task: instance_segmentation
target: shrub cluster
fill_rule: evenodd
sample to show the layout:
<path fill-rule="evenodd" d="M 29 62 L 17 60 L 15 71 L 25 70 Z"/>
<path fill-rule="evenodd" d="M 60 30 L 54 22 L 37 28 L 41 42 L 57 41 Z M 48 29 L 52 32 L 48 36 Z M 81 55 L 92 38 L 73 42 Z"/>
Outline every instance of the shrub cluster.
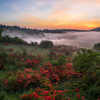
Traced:
<path fill-rule="evenodd" d="M 96 43 L 95 45 L 94 43 L 93 49 L 98 50 L 100 50 L 100 43 Z"/>
<path fill-rule="evenodd" d="M 82 53 L 78 52 L 77 54 L 79 55 L 75 56 L 75 57 L 73 61 L 74 63 L 74 67 L 77 71 L 82 73 L 88 70 L 94 63 L 95 62 L 99 59 L 99 57 L 100 53 L 96 52 L 94 52 L 94 51 L 90 49 L 86 50 L 87 49 L 81 49 L 82 51 Z"/>
<path fill-rule="evenodd" d="M 1 39 L 1 43 L 5 43 L 18 44 L 26 44 L 27 46 L 27 42 L 23 40 L 18 38 L 19 37 L 14 37 L 14 38 L 7 36 L 3 36 Z"/>
<path fill-rule="evenodd" d="M 53 46 L 53 42 L 51 41 L 41 41 L 41 44 L 40 42 L 39 47 L 44 48 L 52 48 Z"/>

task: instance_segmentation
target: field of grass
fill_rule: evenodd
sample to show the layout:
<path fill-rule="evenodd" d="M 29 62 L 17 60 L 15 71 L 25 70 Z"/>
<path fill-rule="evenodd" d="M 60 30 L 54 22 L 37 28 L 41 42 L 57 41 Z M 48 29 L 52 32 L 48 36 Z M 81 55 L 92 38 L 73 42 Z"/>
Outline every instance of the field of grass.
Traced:
<path fill-rule="evenodd" d="M 8 50 L 12 48 L 13 49 L 12 52 L 14 53 L 18 52 L 22 53 L 23 51 L 23 50 L 27 50 L 28 55 L 29 54 L 36 55 L 38 54 L 45 55 L 49 52 L 49 49 L 43 49 L 36 47 L 38 46 L 34 46 L 20 45 L 19 44 L 17 45 L 10 44 L 8 45 L 0 44 L 0 47 L 9 53 L 11 52 Z M 24 49 L 22 49 L 22 48 L 23 48 Z"/>
<path fill-rule="evenodd" d="M 77 53 L 79 54 L 72 56 L 80 49 L 74 47 L 64 46 L 55 46 L 52 48 L 47 49 L 39 48 L 38 46 L 22 45 L 14 45 L 10 44 L 8 45 L 0 44 L 0 100 L 100 100 L 100 56 L 99 58 L 100 53 L 99 52 L 95 52 L 91 50 L 87 50 L 83 49 L 83 53 Z"/>

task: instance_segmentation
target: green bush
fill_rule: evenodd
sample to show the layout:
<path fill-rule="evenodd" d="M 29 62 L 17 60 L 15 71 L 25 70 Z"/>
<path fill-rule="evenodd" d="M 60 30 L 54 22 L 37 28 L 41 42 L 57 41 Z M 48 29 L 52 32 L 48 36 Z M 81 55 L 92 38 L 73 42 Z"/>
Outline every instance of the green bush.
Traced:
<path fill-rule="evenodd" d="M 0 53 L 0 61 L 1 59 L 3 63 L 6 64 L 8 60 L 8 56 L 7 52 L 3 51 Z"/>
<path fill-rule="evenodd" d="M 94 50 L 88 49 L 89 50 L 85 49 L 81 49 L 82 51 L 82 53 L 79 52 L 77 53 L 78 55 L 74 57 L 73 61 L 74 67 L 76 70 L 77 71 L 83 73 L 83 72 L 88 70 L 94 63 L 95 62 L 96 62 L 99 57 L 99 55 L 100 53 L 96 52 L 92 51 Z"/>
<path fill-rule="evenodd" d="M 48 53 L 49 59 L 51 62 L 53 59 L 54 51 L 52 49 L 49 54 Z"/>
<path fill-rule="evenodd" d="M 100 97 L 100 86 L 97 86 L 95 85 L 91 87 L 90 86 L 89 90 L 86 91 L 85 96 L 87 98 L 89 99 L 87 100 L 98 100 Z M 90 95 L 91 95 L 91 96 L 90 97 Z"/>
<path fill-rule="evenodd" d="M 36 42 L 31 42 L 30 45 L 33 46 L 37 46 L 39 44 Z"/>
<path fill-rule="evenodd" d="M 3 50 L 0 54 L 0 70 L 5 69 L 5 65 L 8 64 L 8 54 L 4 51 Z"/>
<path fill-rule="evenodd" d="M 4 100 L 5 96 L 7 95 L 5 91 L 1 91 L 0 94 L 0 100 Z"/>
<path fill-rule="evenodd" d="M 67 62 L 66 57 L 67 56 L 61 55 L 60 55 L 58 59 L 59 60 L 54 60 L 50 62 L 53 66 L 59 66 L 63 65 Z"/>
<path fill-rule="evenodd" d="M 96 43 L 98 44 L 94 44 L 93 49 L 98 50 L 100 49 L 100 43 Z"/>
<path fill-rule="evenodd" d="M 49 48 L 53 47 L 53 42 L 51 41 L 41 41 L 41 44 L 40 42 L 39 47 L 44 48 Z"/>
<path fill-rule="evenodd" d="M 26 56 L 27 54 L 27 49 L 23 47 L 21 47 L 22 52 L 23 56 Z"/>
<path fill-rule="evenodd" d="M 86 75 L 84 75 L 82 79 L 80 84 L 80 88 L 85 92 L 84 94 L 87 99 L 90 100 L 96 100 L 100 98 L 100 67 L 98 67 L 94 66 L 94 67 L 89 68 L 88 73 L 87 71 Z"/>

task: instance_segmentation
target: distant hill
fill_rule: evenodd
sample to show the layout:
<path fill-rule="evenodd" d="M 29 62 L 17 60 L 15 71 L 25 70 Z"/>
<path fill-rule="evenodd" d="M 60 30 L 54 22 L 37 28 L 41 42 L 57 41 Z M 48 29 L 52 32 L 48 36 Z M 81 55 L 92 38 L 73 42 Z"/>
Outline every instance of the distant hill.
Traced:
<path fill-rule="evenodd" d="M 60 30 L 67 31 L 71 31 L 82 32 L 87 31 L 89 30 L 85 30 L 73 29 L 62 29 Z"/>
<path fill-rule="evenodd" d="M 89 31 L 100 31 L 100 27 L 96 27 L 98 28 L 95 28 Z"/>
<path fill-rule="evenodd" d="M 24 28 L 22 28 L 16 25 L 14 26 L 10 26 L 2 25 L 1 23 L 0 28 L 4 29 L 4 31 L 8 31 L 7 30 L 12 33 L 12 32 L 16 31 L 20 32 L 24 32 L 28 34 L 39 34 L 40 32 L 40 30 L 36 29 Z"/>
<path fill-rule="evenodd" d="M 14 26 L 10 26 L 6 25 L 8 26 L 4 25 L 1 24 L 0 27 L 1 28 L 5 30 L 9 30 L 10 32 L 15 31 L 17 31 L 24 32 L 28 34 L 38 34 L 42 33 L 40 34 L 45 33 L 64 33 L 66 31 L 58 29 L 49 30 L 51 29 L 46 29 L 40 30 L 35 28 L 35 29 L 26 28 L 22 28 L 16 25 Z"/>
<path fill-rule="evenodd" d="M 22 28 L 16 25 L 15 26 L 3 25 L 1 23 L 0 28 L 4 28 L 2 29 L 7 30 L 11 32 L 12 34 L 13 31 L 17 31 L 24 32 L 28 34 L 36 34 L 49 33 L 63 33 L 73 31 L 80 32 L 84 31 L 88 31 L 89 30 L 85 30 L 71 29 L 46 29 L 40 30 L 35 28 L 35 29 L 26 28 Z"/>

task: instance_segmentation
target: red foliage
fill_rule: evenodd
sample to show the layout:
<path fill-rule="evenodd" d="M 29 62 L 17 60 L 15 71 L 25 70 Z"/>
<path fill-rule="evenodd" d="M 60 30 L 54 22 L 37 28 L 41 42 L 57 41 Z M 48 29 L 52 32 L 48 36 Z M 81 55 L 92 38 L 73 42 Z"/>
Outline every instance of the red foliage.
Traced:
<path fill-rule="evenodd" d="M 9 44 L 8 42 L 6 42 L 2 44 L 6 45 L 10 45 Z"/>

